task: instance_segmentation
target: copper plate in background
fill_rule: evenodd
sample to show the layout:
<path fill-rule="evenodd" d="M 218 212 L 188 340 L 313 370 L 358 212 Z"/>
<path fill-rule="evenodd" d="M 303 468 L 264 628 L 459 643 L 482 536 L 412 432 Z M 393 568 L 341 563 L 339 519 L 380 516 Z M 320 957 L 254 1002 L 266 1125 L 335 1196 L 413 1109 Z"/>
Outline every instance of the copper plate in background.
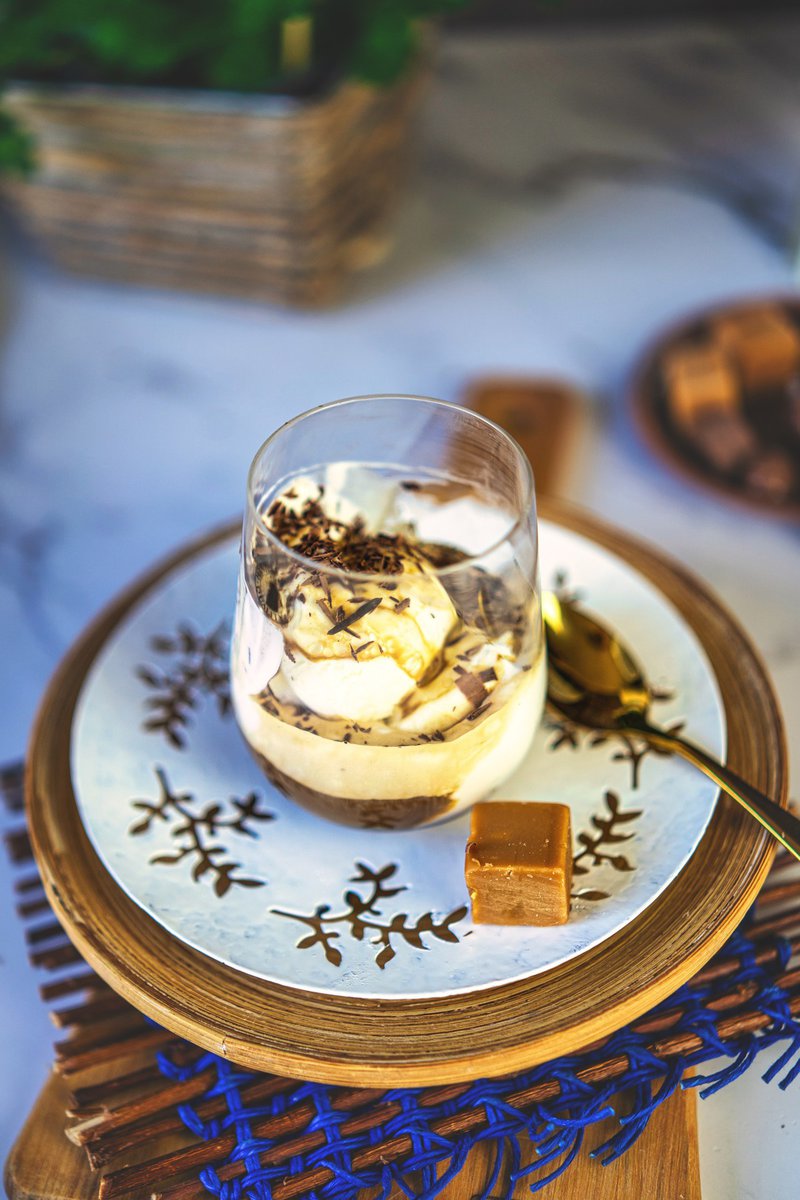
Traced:
<path fill-rule="evenodd" d="M 673 324 L 651 341 L 634 369 L 628 391 L 628 404 L 638 431 L 652 452 L 671 470 L 718 497 L 759 513 L 794 523 L 800 521 L 800 433 L 787 439 L 781 429 L 776 430 L 773 445 L 790 455 L 798 472 L 798 483 L 793 496 L 780 504 L 762 497 L 745 487 L 743 480 L 717 472 L 675 425 L 670 416 L 661 367 L 665 354 L 682 344 L 691 345 L 703 340 L 713 320 L 763 306 L 777 306 L 800 328 L 800 298 L 791 295 L 769 294 L 704 308 Z"/>

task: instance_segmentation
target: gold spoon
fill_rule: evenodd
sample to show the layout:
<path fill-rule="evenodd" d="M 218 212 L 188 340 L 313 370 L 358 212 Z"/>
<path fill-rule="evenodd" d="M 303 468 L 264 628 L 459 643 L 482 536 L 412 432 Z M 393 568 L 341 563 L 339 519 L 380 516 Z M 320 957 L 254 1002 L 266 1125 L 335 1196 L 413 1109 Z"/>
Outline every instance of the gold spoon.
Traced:
<path fill-rule="evenodd" d="M 682 737 L 658 728 L 650 723 L 648 716 L 652 695 L 641 669 L 623 643 L 605 627 L 569 602 L 561 600 L 552 592 L 545 592 L 542 601 L 548 653 L 548 699 L 554 707 L 571 721 L 594 729 L 613 730 L 638 736 L 659 747 L 679 754 L 703 772 L 749 812 L 796 857 L 800 860 L 800 819 L 778 805 L 698 747 Z"/>

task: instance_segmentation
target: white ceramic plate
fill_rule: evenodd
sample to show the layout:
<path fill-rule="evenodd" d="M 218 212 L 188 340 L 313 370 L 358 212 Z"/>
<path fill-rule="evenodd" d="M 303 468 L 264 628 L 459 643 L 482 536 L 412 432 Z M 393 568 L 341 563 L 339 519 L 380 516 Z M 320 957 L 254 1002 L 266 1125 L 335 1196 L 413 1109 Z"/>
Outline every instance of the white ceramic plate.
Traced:
<path fill-rule="evenodd" d="M 340 828 L 286 801 L 260 774 L 227 707 L 227 644 L 236 583 L 238 546 L 234 537 L 178 567 L 155 586 L 119 625 L 92 667 L 81 693 L 72 735 L 72 780 L 84 824 L 95 849 L 117 882 L 142 909 L 179 939 L 212 958 L 254 975 L 299 989 L 387 999 L 425 997 L 473 990 L 537 974 L 589 949 L 635 919 L 677 875 L 698 843 L 715 806 L 716 788 L 688 765 L 615 737 L 599 741 L 591 734 L 545 723 L 523 765 L 501 789 L 502 798 L 567 802 L 571 806 L 576 855 L 572 913 L 567 925 L 549 929 L 472 926 L 462 870 L 469 814 L 425 830 L 393 832 Z M 654 712 L 661 724 L 683 723 L 694 739 L 724 758 L 724 710 L 713 672 L 695 636 L 669 602 L 626 562 L 575 533 L 543 520 L 540 525 L 542 583 L 577 592 L 583 605 L 620 630 L 663 695 Z"/>

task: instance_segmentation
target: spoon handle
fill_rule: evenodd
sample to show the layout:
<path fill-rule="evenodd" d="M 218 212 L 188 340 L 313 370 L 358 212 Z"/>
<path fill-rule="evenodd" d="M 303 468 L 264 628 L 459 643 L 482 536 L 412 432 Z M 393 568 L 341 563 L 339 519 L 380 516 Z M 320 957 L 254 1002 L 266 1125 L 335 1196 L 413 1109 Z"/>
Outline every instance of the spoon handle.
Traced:
<path fill-rule="evenodd" d="M 800 860 L 800 819 L 764 795 L 726 766 L 717 761 L 699 747 L 681 737 L 651 726 L 647 720 L 631 715 L 624 725 L 654 744 L 679 754 L 702 771 L 730 796 L 739 803 L 757 820 L 788 850 Z"/>

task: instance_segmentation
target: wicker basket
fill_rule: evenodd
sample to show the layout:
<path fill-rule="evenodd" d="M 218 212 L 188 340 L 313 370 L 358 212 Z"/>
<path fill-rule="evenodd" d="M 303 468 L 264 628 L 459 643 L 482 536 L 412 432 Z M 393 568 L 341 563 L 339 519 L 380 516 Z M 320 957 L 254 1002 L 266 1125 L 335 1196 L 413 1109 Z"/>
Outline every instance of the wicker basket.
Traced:
<path fill-rule="evenodd" d="M 4 190 L 26 225 L 59 263 L 84 274 L 174 288 L 228 293 L 301 305 L 321 304 L 333 299 L 348 269 L 368 263 L 385 241 L 385 221 L 405 170 L 410 129 L 424 72 L 423 67 L 385 91 L 347 82 L 323 99 L 303 102 L 284 98 L 107 87 L 68 88 L 14 85 L 3 101 L 38 142 L 39 168 L 31 179 L 4 181 Z"/>

